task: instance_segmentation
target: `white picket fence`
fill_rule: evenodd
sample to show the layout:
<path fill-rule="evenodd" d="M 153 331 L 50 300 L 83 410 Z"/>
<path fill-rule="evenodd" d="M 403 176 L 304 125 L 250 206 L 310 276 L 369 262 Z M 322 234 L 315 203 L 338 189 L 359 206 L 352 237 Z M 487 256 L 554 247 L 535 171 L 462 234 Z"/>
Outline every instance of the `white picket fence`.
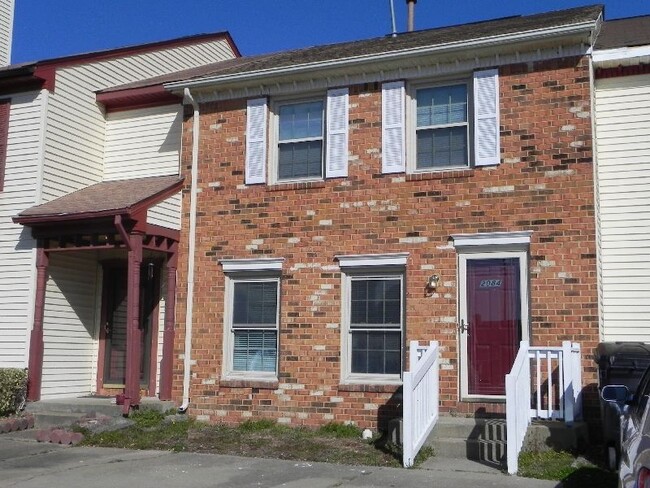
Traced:
<path fill-rule="evenodd" d="M 518 470 L 518 459 L 528 427 L 533 418 L 563 420 L 568 424 L 581 417 L 581 350 L 579 344 L 564 341 L 560 347 L 552 347 L 530 346 L 528 341 L 521 341 L 519 350 L 511 371 L 506 377 L 507 466 L 509 474 L 515 474 Z"/>
<path fill-rule="evenodd" d="M 418 341 L 411 341 L 409 350 L 410 364 L 410 371 L 405 372 L 403 376 L 403 431 L 402 435 L 403 459 L 403 467 L 409 467 L 413 465 L 414 459 L 438 420 L 439 414 L 439 345 L 437 341 L 431 341 L 428 346 L 420 346 Z"/>

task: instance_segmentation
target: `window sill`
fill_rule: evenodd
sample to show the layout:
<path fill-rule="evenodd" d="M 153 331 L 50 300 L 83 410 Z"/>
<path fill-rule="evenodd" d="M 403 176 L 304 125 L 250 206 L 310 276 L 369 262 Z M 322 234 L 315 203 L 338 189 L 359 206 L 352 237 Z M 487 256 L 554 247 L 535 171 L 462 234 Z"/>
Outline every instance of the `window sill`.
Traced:
<path fill-rule="evenodd" d="M 461 168 L 452 168 L 435 170 L 423 172 L 409 173 L 406 176 L 406 181 L 438 180 L 453 178 L 466 178 L 474 175 L 474 168 L 466 167 Z"/>
<path fill-rule="evenodd" d="M 317 181 L 306 181 L 300 182 L 300 181 L 281 183 L 277 183 L 268 185 L 267 188 L 270 191 L 302 190 L 313 189 L 325 188 L 325 180 L 319 180 Z"/>
<path fill-rule="evenodd" d="M 376 393 L 395 393 L 402 388 L 401 382 L 397 383 L 381 383 L 383 384 L 375 383 L 343 383 L 338 385 L 338 391 L 353 392 Z"/>
<path fill-rule="evenodd" d="M 276 379 L 235 379 L 229 378 L 227 379 L 222 379 L 219 384 L 220 387 L 231 388 L 248 388 L 267 389 L 274 390 L 278 389 L 279 385 L 279 381 Z"/>

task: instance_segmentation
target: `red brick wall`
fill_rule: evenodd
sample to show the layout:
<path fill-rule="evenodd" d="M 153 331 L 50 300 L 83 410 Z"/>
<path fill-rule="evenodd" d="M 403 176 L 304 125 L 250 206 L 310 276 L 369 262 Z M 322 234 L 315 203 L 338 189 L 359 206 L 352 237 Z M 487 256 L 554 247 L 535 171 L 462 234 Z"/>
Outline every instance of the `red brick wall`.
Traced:
<path fill-rule="evenodd" d="M 339 386 L 340 368 L 341 277 L 334 256 L 340 254 L 410 252 L 406 274 L 406 340 L 439 340 L 442 346 L 441 397 L 443 412 L 503 411 L 503 405 L 459 402 L 456 315 L 457 253 L 449 244 L 450 234 L 532 230 L 530 269 L 531 342 L 540 345 L 559 345 L 562 340 L 579 341 L 583 346 L 584 383 L 593 387 L 596 372 L 589 356 L 598 341 L 596 274 L 590 106 L 588 68 L 585 59 L 572 58 L 548 62 L 506 66 L 500 69 L 502 165 L 494 167 L 418 175 L 381 175 L 381 93 L 379 84 L 350 86 L 349 177 L 299 185 L 257 185 L 244 188 L 245 100 L 202 104 L 200 120 L 199 186 L 196 252 L 192 384 L 190 393 L 192 414 L 215 421 L 237 422 L 250 416 L 275 418 L 287 423 L 312 425 L 352 420 L 363 427 L 373 427 L 396 406 L 391 397 L 396 388 L 352 388 Z M 274 388 L 221 383 L 224 291 L 225 279 L 219 262 L 222 258 L 284 257 L 281 296 L 279 385 Z M 185 192 L 177 315 L 176 359 L 183 353 L 186 286 L 189 194 Z M 186 118 L 183 142 L 183 171 L 189 183 L 192 119 Z M 433 297 L 426 294 L 426 278 L 434 272 L 441 276 L 441 285 Z M 182 361 L 176 360 L 173 390 L 180 397 L 182 382 Z"/>

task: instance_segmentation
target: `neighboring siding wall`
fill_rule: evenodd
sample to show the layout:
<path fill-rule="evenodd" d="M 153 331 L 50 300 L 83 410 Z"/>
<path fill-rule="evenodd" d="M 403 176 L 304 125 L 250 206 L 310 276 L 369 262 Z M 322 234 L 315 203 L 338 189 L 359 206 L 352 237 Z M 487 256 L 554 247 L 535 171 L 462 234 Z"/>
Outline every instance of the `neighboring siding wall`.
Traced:
<path fill-rule="evenodd" d="M 10 64 L 12 41 L 14 10 L 14 0 L 0 0 L 0 66 L 5 66 Z"/>
<path fill-rule="evenodd" d="M 104 160 L 104 180 L 126 179 L 153 176 L 175 175 L 179 174 L 179 159 L 182 124 L 182 107 L 177 105 L 113 113 L 107 116 L 106 137 L 106 146 Z M 175 229 L 180 229 L 180 194 L 173 197 L 150 209 L 148 213 L 148 222 Z"/>
<path fill-rule="evenodd" d="M 50 122 L 48 126 L 43 191 L 43 202 L 48 201 L 88 185 L 101 181 L 103 174 L 103 167 L 105 132 L 105 115 L 95 100 L 95 91 L 233 57 L 232 50 L 227 42 L 220 40 L 200 44 L 174 48 L 81 65 L 62 68 L 57 71 L 55 92 L 51 96 Z"/>
<path fill-rule="evenodd" d="M 49 275 L 46 291 L 44 322 L 44 340 L 45 346 L 43 364 L 42 398 L 50 398 L 83 395 L 95 391 L 95 379 L 97 355 L 96 326 L 98 264 L 95 252 L 79 252 L 75 253 L 53 253 L 50 258 Z"/>
<path fill-rule="evenodd" d="M 601 273 L 603 328 L 605 341 L 639 341 L 650 342 L 650 327 L 647 319 L 650 314 L 650 74 L 597 80 L 596 85 L 596 124 L 598 163 L 598 188 L 600 213 L 601 255 L 602 268 Z"/>
<path fill-rule="evenodd" d="M 40 130 L 44 97 L 43 93 L 33 92 L 13 96 L 11 103 L 4 191 L 0 191 L 0 367 L 26 367 L 28 338 L 33 314 L 33 296 L 32 292 L 35 260 L 34 245 L 30 230 L 12 222 L 11 217 L 36 204 L 38 199 L 39 161 L 41 146 Z"/>

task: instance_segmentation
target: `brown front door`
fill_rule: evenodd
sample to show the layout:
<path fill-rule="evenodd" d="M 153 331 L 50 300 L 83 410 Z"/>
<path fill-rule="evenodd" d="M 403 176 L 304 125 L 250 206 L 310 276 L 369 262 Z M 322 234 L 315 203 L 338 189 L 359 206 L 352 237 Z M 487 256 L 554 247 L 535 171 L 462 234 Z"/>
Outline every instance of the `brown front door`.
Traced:
<path fill-rule="evenodd" d="M 103 373 L 99 388 L 122 387 L 125 383 L 126 368 L 127 288 L 127 266 L 120 264 L 104 265 L 102 316 L 103 327 L 100 336 L 103 340 L 103 364 L 99 365 Z M 141 342 L 141 355 L 140 376 L 142 387 L 149 388 L 155 384 L 155 362 L 152 368 L 152 342 L 157 331 L 158 306 L 159 298 L 159 266 L 153 263 L 143 263 L 140 281 L 140 316 Z"/>
<path fill-rule="evenodd" d="M 505 395 L 505 375 L 509 373 L 517 353 L 521 328 L 521 301 L 520 264 L 518 258 L 506 258 L 490 259 L 468 259 L 466 266 L 467 300 L 467 312 L 468 394 L 473 395 Z"/>

